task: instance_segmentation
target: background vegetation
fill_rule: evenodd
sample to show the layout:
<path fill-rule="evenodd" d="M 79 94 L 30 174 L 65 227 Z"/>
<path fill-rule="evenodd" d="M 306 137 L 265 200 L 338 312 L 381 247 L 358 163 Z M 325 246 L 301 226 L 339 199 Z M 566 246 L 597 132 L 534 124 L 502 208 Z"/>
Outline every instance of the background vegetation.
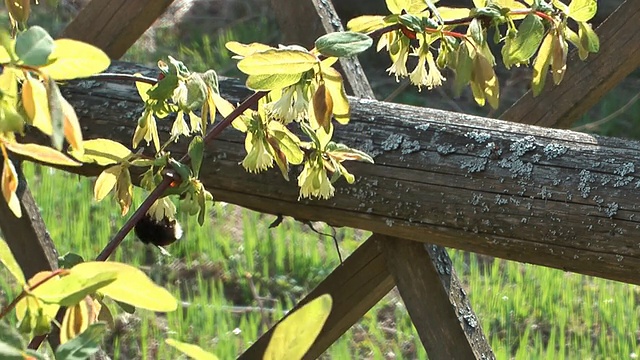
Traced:
<path fill-rule="evenodd" d="M 332 229 L 322 224 L 314 224 L 317 232 L 288 218 L 275 230 L 267 227 L 276 218 L 218 203 L 202 228 L 193 219 L 183 218 L 185 235 L 183 240 L 168 248 L 174 257 L 165 257 L 130 237 L 116 253 L 115 259 L 139 266 L 183 301 L 182 308 L 165 316 L 142 312 L 119 315 L 115 320 L 115 329 L 105 342 L 107 351 L 117 359 L 172 359 L 177 355 L 162 342 L 168 336 L 197 344 L 216 353 L 222 359 L 234 358 L 295 303 L 336 267 L 339 262 L 332 238 L 318 233 L 331 233 Z M 640 287 L 549 269 L 455 251 L 450 251 L 454 267 L 463 280 L 472 303 L 498 359 L 634 359 L 640 354 Z M 127 54 L 127 60 L 149 64 L 169 54 L 183 61 L 193 70 L 215 69 L 227 76 L 238 75 L 222 44 L 229 40 L 277 43 L 279 38 L 275 24 L 269 17 L 255 16 L 234 1 L 227 1 L 228 7 L 198 12 L 198 17 L 182 22 L 190 25 L 162 24 Z M 92 259 L 123 223 L 112 200 L 92 202 L 92 180 L 26 164 L 25 174 L 60 254 L 71 251 Z M 328 350 L 324 357 L 334 359 L 426 359 L 426 355 L 397 292 L 393 291 Z M 395 91 L 401 85 L 380 76 L 387 65 L 369 54 L 365 63 L 380 99 L 396 92 L 395 100 L 421 105 L 434 103 L 411 89 Z M 632 103 L 621 114 L 599 124 L 581 129 L 616 136 L 637 136 L 639 107 Z M 589 113 L 580 124 L 586 124 L 615 112 L 637 93 L 637 81 L 631 78 Z M 370 234 L 343 228 L 336 231 L 343 257 L 353 251 Z M 451 100 L 445 90 L 429 96 L 443 99 L 435 103 L 468 112 L 487 113 L 464 100 Z M 55 32 L 70 15 L 61 12 L 58 18 L 44 17 L 32 21 L 48 24 Z M 0 306 L 12 297 L 6 274 L 0 272 Z M 517 79 L 519 74 L 502 80 L 517 89 L 529 81 Z M 264 6 L 264 1 L 247 1 L 248 6 Z M 137 192 L 134 204 L 139 204 L 144 194 Z M 194 29 L 202 16 L 204 26 Z"/>

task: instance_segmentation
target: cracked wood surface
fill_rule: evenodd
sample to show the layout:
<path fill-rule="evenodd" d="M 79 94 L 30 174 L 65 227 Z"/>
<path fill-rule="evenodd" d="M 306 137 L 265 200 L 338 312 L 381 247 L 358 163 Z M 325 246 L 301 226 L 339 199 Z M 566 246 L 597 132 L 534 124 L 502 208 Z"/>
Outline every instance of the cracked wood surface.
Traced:
<path fill-rule="evenodd" d="M 352 122 L 346 127 L 337 127 L 335 139 L 375 156 L 376 164 L 349 163 L 348 167 L 358 178 L 356 184 L 336 183 L 336 197 L 327 201 L 299 200 L 296 185 L 282 180 L 276 170 L 257 175 L 248 174 L 238 164 L 245 155 L 242 135 L 231 128 L 207 149 L 201 177 L 217 200 L 233 203 L 267 213 L 288 215 L 300 219 L 325 221 L 331 224 L 359 228 L 418 241 L 432 241 L 440 245 L 632 283 L 639 284 L 640 256 L 640 216 L 636 216 L 640 181 L 635 175 L 636 159 L 640 158 L 640 142 L 594 136 L 563 130 L 554 130 L 435 110 L 354 98 L 350 98 L 352 105 Z M 141 107 L 134 85 L 85 81 L 64 86 L 64 92 L 78 112 L 87 138 L 108 137 L 129 144 Z M 232 101 L 240 101 L 250 93 L 236 81 L 222 78 L 220 91 Z M 127 63 L 115 63 L 111 70 L 115 72 L 133 73 L 144 69 Z M 82 167 L 73 172 L 96 175 L 96 167 Z M 179 142 L 175 150 L 176 154 L 186 151 L 187 142 Z M 171 125 L 169 121 L 159 121 L 161 131 L 168 131 Z"/>

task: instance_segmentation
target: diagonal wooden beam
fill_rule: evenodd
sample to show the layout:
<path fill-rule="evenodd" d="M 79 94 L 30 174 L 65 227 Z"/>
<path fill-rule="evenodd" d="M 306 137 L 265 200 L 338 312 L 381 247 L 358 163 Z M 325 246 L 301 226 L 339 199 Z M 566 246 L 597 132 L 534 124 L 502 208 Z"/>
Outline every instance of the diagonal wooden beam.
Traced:
<path fill-rule="evenodd" d="M 445 360 L 456 359 L 491 359 L 495 357 L 482 331 L 479 320 L 471 308 L 468 298 L 455 273 L 445 248 L 434 245 L 420 243 L 403 239 L 380 236 L 378 240 L 385 255 L 387 264 L 428 355 L 431 360 L 441 359 Z"/>
<path fill-rule="evenodd" d="M 88 3 L 62 33 L 61 37 L 71 38 L 90 43 L 102 49 L 113 59 L 119 59 L 156 20 L 174 0 L 93 0 Z"/>
<path fill-rule="evenodd" d="M 21 204 L 22 218 L 16 218 L 4 199 L 0 199 L 0 229 L 13 254 L 27 279 L 41 271 L 57 269 L 57 252 L 40 214 L 39 209 L 29 190 L 25 179 L 20 169 L 20 164 L 16 163 L 15 166 L 19 173 L 19 182 L 18 195 Z M 0 165 L 0 171 L 2 170 L 4 161 Z M 1 154 L 0 160 L 3 160 Z"/>
<path fill-rule="evenodd" d="M 548 127 L 568 128 L 624 78 L 640 66 L 640 33 L 637 21 L 640 16 L 640 1 L 634 0 L 627 0 L 618 7 L 596 30 L 600 40 L 600 51 L 595 54 L 590 54 L 588 61 L 584 62 L 579 59 L 576 50 L 572 52 L 567 63 L 567 71 L 561 84 L 554 87 L 549 75 L 547 80 L 545 89 L 539 96 L 534 98 L 531 91 L 527 93 L 502 115 L 500 119 Z"/>
<path fill-rule="evenodd" d="M 330 294 L 333 299 L 333 306 L 329 317 L 322 331 L 304 358 L 309 359 L 314 359 L 318 357 L 385 295 L 393 288 L 394 284 L 391 276 L 387 269 L 385 258 L 381 253 L 376 242 L 379 236 L 374 235 L 363 244 L 310 293 L 296 305 L 296 309 L 323 294 Z M 238 359 L 244 360 L 261 359 L 271 338 L 274 328 L 271 328 L 244 352 Z"/>

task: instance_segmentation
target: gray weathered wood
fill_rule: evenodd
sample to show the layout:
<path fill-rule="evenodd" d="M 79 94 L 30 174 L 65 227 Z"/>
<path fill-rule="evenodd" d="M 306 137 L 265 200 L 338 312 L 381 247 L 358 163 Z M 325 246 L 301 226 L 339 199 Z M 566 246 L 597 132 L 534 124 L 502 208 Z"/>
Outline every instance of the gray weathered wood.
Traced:
<path fill-rule="evenodd" d="M 350 126 L 337 128 L 335 139 L 366 151 L 375 157 L 376 164 L 351 163 L 347 166 L 359 177 L 355 185 L 337 182 L 336 198 L 326 201 L 299 200 L 295 184 L 284 182 L 274 170 L 258 175 L 246 174 L 238 164 L 244 156 L 242 135 L 230 129 L 208 148 L 202 178 L 218 199 L 269 213 L 290 215 L 302 219 L 322 220 L 332 224 L 355 227 L 394 236 L 421 241 L 436 233 L 433 241 L 441 245 L 633 283 L 640 283 L 640 247 L 636 240 L 640 234 L 635 168 L 640 152 L 640 142 L 593 136 L 562 130 L 553 130 L 440 111 L 351 98 L 353 112 Z M 65 92 L 79 113 L 87 137 L 108 136 L 129 144 L 141 106 L 132 85 L 90 82 L 66 85 Z M 222 92 L 233 101 L 239 101 L 249 93 L 236 82 L 222 79 Z M 119 63 L 111 70 L 132 73 L 141 69 Z M 182 142 L 176 146 L 175 153 L 183 152 L 187 144 Z M 161 120 L 160 127 L 167 131 L 171 124 Z"/>
<path fill-rule="evenodd" d="M 5 200 L 0 198 L 0 228 L 4 239 L 8 244 L 13 254 L 27 279 L 41 271 L 57 269 L 57 252 L 40 214 L 39 209 L 28 188 L 24 178 L 20 173 L 19 178 L 22 183 L 17 190 L 21 205 L 22 217 L 18 219 L 9 208 Z M 3 162 L 0 162 L 0 172 L 3 167 Z M 21 166 L 16 163 L 16 167 Z M 0 160 L 3 160 L 1 154 Z"/>
<path fill-rule="evenodd" d="M 445 249 L 434 245 L 424 244 L 413 241 L 383 236 L 379 241 L 384 251 L 388 266 L 409 313 L 431 360 L 467 359 L 496 359 L 481 329 L 479 320 L 473 312 L 465 292 L 462 288 L 459 280 L 453 271 L 451 262 Z"/>

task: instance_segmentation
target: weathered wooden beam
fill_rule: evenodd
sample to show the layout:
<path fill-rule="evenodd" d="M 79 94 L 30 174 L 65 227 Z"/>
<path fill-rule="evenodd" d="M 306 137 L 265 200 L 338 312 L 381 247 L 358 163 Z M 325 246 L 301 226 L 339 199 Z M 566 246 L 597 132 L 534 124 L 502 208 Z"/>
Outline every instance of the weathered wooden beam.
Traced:
<path fill-rule="evenodd" d="M 472 310 L 466 294 L 453 270 L 451 261 L 445 249 L 441 247 L 392 237 L 381 237 L 379 241 L 385 255 L 389 269 L 430 359 L 494 359 L 495 357 L 481 329 L 480 322 Z"/>
<path fill-rule="evenodd" d="M 13 254 L 27 279 L 41 271 L 57 269 L 58 254 L 41 217 L 38 207 L 29 190 L 25 179 L 20 172 L 19 178 L 21 182 L 17 194 L 20 200 L 22 213 L 22 218 L 17 218 L 9 208 L 5 200 L 0 198 L 0 228 L 4 239 L 8 244 Z M 0 172 L 3 167 L 3 162 L 0 162 Z M 21 165 L 17 164 L 15 168 L 19 169 Z"/>
<path fill-rule="evenodd" d="M 284 182 L 275 171 L 257 175 L 246 174 L 238 164 L 245 155 L 242 135 L 230 130 L 208 148 L 202 178 L 218 200 L 230 202 L 261 211 L 358 228 L 419 241 L 429 240 L 437 244 L 524 262 L 538 264 L 631 283 L 640 283 L 640 248 L 635 240 L 640 234 L 640 216 L 636 216 L 639 193 L 636 187 L 636 162 L 640 155 L 640 142 L 601 137 L 560 130 L 553 130 L 428 109 L 351 98 L 353 119 L 348 127 L 338 127 L 335 139 L 374 155 L 377 164 L 352 163 L 347 165 L 359 177 L 355 186 L 337 182 L 336 197 L 327 201 L 299 200 L 295 184 Z M 131 85 L 90 81 L 67 85 L 64 91 L 77 110 L 87 137 L 109 137 L 129 144 L 141 107 L 135 88 Z M 232 102 L 242 100 L 249 92 L 236 82 L 222 79 L 221 90 Z M 144 71 L 141 67 L 114 64 L 112 71 L 130 73 Z M 176 154 L 184 152 L 187 144 L 180 141 L 174 150 Z M 158 124 L 167 134 L 171 125 L 167 120 Z"/>
<path fill-rule="evenodd" d="M 545 89 L 539 96 L 534 98 L 531 91 L 527 93 L 502 115 L 502 119 L 549 127 L 569 127 L 624 78 L 640 66 L 640 33 L 638 29 L 637 20 L 640 16 L 640 1 L 627 0 L 618 7 L 597 29 L 597 33 L 600 39 L 600 52 L 589 55 L 589 61 L 584 62 L 579 59 L 576 51 L 572 52 L 568 61 L 567 70 L 562 83 L 555 87 L 550 76 L 547 80 Z"/>
<path fill-rule="evenodd" d="M 323 294 L 330 294 L 333 299 L 333 306 L 329 317 L 319 336 L 303 359 L 316 359 L 347 330 L 395 286 L 387 269 L 385 259 L 380 252 L 376 240 L 377 236 L 373 235 L 371 239 L 363 244 L 298 304 L 296 309 Z M 272 328 L 262 336 L 241 355 L 238 359 L 260 359 L 266 349 L 274 329 Z"/>
<path fill-rule="evenodd" d="M 174 0 L 92 0 L 85 6 L 71 23 L 66 27 L 61 36 L 87 42 L 99 47 L 114 59 L 120 58 L 170 5 Z"/>

